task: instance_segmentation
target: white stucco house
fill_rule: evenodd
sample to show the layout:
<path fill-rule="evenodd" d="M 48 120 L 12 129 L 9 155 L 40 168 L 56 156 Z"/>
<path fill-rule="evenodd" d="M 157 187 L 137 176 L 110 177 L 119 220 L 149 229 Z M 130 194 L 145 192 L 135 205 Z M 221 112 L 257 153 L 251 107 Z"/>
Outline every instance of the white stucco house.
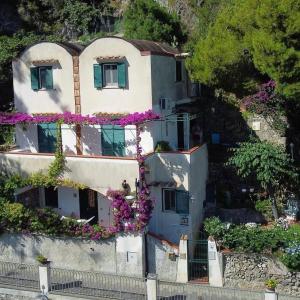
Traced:
<path fill-rule="evenodd" d="M 68 112 L 92 115 L 96 113 L 123 114 L 146 111 L 150 109 L 161 115 L 161 119 L 147 123 L 143 127 L 141 146 L 146 157 L 147 180 L 156 203 L 149 227 L 149 231 L 177 243 L 181 234 L 193 235 L 199 228 L 202 219 L 208 170 L 207 151 L 206 146 L 202 139 L 201 126 L 197 113 L 190 109 L 199 97 L 199 86 L 191 83 L 184 67 L 184 54 L 168 46 L 149 41 L 131 40 L 115 37 L 98 38 L 85 47 L 67 43 L 40 42 L 31 46 L 13 60 L 13 77 L 15 110 L 30 114 L 39 113 L 57 113 Z M 29 205 L 55 208 L 61 215 L 68 216 L 73 215 L 83 219 L 95 216 L 94 220 L 104 226 L 108 226 L 112 223 L 111 202 L 105 195 L 109 188 L 120 189 L 125 179 L 133 192 L 138 176 L 138 164 L 135 157 L 136 152 L 135 131 L 134 126 L 68 125 L 64 124 L 61 129 L 63 148 L 66 158 L 68 172 L 64 175 L 70 179 L 87 185 L 90 189 L 82 190 L 62 187 L 33 189 L 29 187 L 18 192 L 17 197 Z M 34 125 L 16 125 L 16 149 L 0 154 L 0 166 L 12 172 L 27 174 L 46 169 L 54 158 L 56 139 L 56 124 L 50 123 Z M 163 152 L 154 152 L 158 141 L 169 142 L 170 150 Z"/>

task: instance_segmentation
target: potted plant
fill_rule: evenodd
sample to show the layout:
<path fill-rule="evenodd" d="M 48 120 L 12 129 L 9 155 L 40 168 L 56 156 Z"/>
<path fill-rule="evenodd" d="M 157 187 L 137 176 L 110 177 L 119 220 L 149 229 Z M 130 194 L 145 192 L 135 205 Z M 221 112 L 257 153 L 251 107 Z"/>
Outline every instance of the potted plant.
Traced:
<path fill-rule="evenodd" d="M 38 261 L 40 265 L 44 266 L 48 264 L 49 262 L 47 258 L 47 257 L 44 256 L 40 254 L 36 257 L 37 263 Z"/>
<path fill-rule="evenodd" d="M 277 281 L 274 279 L 269 279 L 265 281 L 265 285 L 268 292 L 275 292 L 275 289 L 277 285 Z"/>

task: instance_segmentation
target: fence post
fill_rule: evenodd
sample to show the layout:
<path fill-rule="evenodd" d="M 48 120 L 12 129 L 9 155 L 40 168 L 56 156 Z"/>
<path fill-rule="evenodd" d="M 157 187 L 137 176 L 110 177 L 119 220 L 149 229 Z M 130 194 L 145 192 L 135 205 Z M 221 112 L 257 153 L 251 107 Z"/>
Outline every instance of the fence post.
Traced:
<path fill-rule="evenodd" d="M 265 300 L 277 300 L 278 298 L 278 294 L 275 292 L 269 291 L 265 291 Z"/>
<path fill-rule="evenodd" d="M 208 240 L 208 257 L 209 277 L 209 284 L 212 286 L 218 287 L 222 287 L 223 285 L 223 265 L 222 261 L 223 259 L 222 254 L 217 251 L 216 243 L 213 238 L 209 237 Z"/>
<path fill-rule="evenodd" d="M 158 275 L 149 273 L 147 277 L 147 300 L 157 300 L 157 276 Z"/>
<path fill-rule="evenodd" d="M 188 239 L 187 235 L 182 235 L 180 239 L 179 246 L 179 256 L 177 268 L 177 279 L 176 281 L 180 283 L 187 283 L 188 281 L 188 254 L 189 256 L 188 249 Z"/>
<path fill-rule="evenodd" d="M 51 288 L 50 273 L 50 265 L 49 263 L 45 265 L 40 265 L 39 268 L 39 274 L 40 290 L 41 290 L 43 294 L 47 295 Z"/>

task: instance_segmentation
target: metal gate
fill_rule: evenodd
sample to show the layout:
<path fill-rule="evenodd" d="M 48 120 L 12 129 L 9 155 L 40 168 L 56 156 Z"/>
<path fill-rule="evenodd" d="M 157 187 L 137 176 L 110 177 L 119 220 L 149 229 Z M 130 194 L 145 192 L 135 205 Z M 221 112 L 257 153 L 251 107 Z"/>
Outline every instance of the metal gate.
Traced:
<path fill-rule="evenodd" d="M 190 240 L 188 241 L 189 261 L 189 281 L 193 281 L 197 283 L 206 283 L 209 281 L 208 264 L 208 243 L 207 239 L 203 239 L 199 240 Z"/>

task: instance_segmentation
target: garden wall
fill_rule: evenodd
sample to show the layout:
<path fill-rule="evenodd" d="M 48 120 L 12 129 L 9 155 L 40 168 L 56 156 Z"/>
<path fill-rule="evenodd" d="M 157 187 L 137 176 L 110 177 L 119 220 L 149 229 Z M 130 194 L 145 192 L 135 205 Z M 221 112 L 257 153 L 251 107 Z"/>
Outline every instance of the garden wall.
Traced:
<path fill-rule="evenodd" d="M 276 290 L 280 293 L 300 296 L 300 273 L 289 272 L 284 265 L 272 257 L 267 255 L 251 254 L 227 253 L 223 256 L 224 283 L 226 287 L 233 287 L 253 289 L 264 289 L 264 283 L 266 279 L 274 278 L 278 283 Z"/>
<path fill-rule="evenodd" d="M 37 263 L 35 257 L 39 254 L 46 256 L 51 262 L 51 266 L 58 268 L 71 269 L 85 271 L 94 271 L 106 273 L 119 274 L 131 276 L 144 276 L 145 272 L 144 259 L 144 254 L 145 248 L 144 238 L 143 234 L 135 235 L 130 234 L 126 235 L 119 235 L 115 238 L 111 238 L 103 241 L 94 241 L 76 238 L 56 237 L 48 237 L 40 235 L 10 234 L 5 233 L 0 236 L 0 260 L 5 261 L 33 264 Z"/>
<path fill-rule="evenodd" d="M 148 272 L 150 273 L 157 274 L 160 280 L 175 281 L 177 280 L 177 276 L 178 258 L 174 256 L 169 257 L 169 254 L 175 253 L 178 254 L 178 247 L 174 247 L 169 243 L 165 241 L 159 239 L 149 234 L 147 236 L 147 250 Z"/>

